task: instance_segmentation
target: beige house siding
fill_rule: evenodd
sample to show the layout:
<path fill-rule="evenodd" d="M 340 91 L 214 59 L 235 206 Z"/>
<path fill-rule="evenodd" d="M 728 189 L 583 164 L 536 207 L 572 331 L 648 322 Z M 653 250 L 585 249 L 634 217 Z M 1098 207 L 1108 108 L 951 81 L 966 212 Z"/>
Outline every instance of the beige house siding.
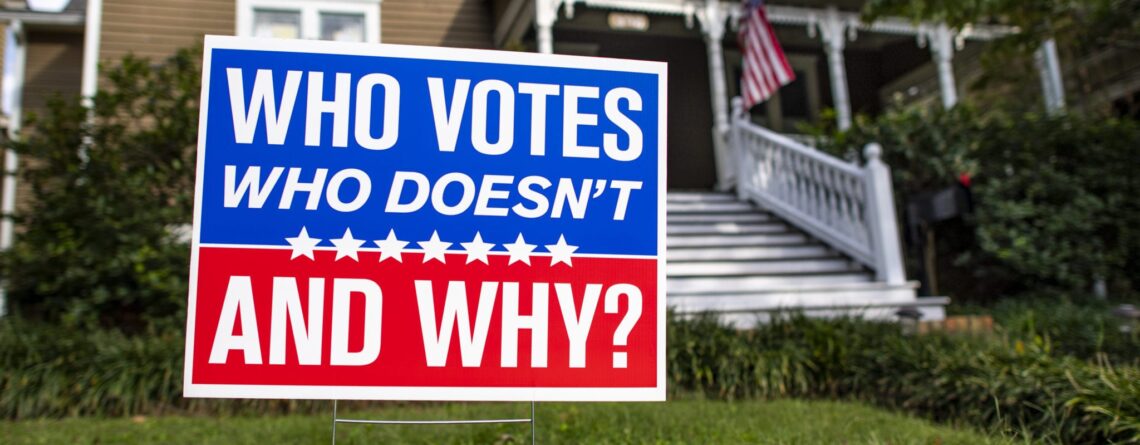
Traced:
<path fill-rule="evenodd" d="M 161 60 L 173 54 L 180 48 L 202 45 L 204 34 L 233 35 L 235 30 L 235 17 L 236 5 L 234 0 L 104 0 L 103 7 L 100 58 L 102 62 L 117 60 L 129 53 L 154 60 Z"/>
<path fill-rule="evenodd" d="M 31 113 L 42 112 L 49 98 L 57 94 L 67 97 L 79 95 L 82 76 L 83 44 L 84 36 L 80 31 L 51 31 L 31 29 L 27 31 L 27 46 L 23 106 L 25 118 Z"/>
<path fill-rule="evenodd" d="M 381 42 L 386 43 L 473 48 L 492 48 L 492 25 L 490 6 L 485 0 L 438 0 L 432 1 L 410 0 L 384 0 L 381 4 Z"/>
<path fill-rule="evenodd" d="M 80 87 L 82 75 L 83 43 L 84 37 L 81 30 L 38 30 L 33 28 L 26 31 L 27 46 L 26 53 L 25 76 L 22 103 L 24 121 L 46 112 L 46 105 L 49 99 L 57 95 L 67 98 L 77 97 L 80 93 Z M 16 190 L 16 212 L 25 212 L 31 203 L 31 189 L 25 184 L 18 184 Z M 21 169 L 27 168 L 28 158 L 21 158 Z M 34 131 L 34 121 L 31 126 L 23 127 L 23 132 Z"/>

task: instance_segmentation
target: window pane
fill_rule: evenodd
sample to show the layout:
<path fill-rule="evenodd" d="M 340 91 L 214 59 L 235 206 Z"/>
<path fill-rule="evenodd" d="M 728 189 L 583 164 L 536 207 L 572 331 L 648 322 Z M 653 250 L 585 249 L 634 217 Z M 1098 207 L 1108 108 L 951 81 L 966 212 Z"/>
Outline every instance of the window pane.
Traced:
<path fill-rule="evenodd" d="M 301 16 L 299 11 L 254 10 L 254 23 L 253 36 L 258 37 L 287 38 L 300 38 Z"/>
<path fill-rule="evenodd" d="M 328 40 L 350 42 L 364 42 L 364 16 L 360 14 L 330 13 L 320 13 L 320 35 L 322 40 Z"/>

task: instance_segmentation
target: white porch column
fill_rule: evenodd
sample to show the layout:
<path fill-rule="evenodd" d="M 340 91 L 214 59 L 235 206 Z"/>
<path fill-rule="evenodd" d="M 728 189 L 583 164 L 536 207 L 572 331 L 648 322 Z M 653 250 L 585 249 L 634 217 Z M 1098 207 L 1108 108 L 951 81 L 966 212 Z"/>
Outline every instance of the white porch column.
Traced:
<path fill-rule="evenodd" d="M 535 16 L 536 38 L 539 53 L 549 54 L 553 54 L 553 38 L 552 29 L 558 15 L 558 8 L 562 0 L 535 0 Z"/>
<path fill-rule="evenodd" d="M 735 173 L 731 165 L 731 156 L 727 142 L 729 123 L 725 74 L 722 46 L 727 13 L 722 9 L 719 0 L 707 0 L 703 8 L 696 13 L 706 44 L 713 120 L 714 124 L 712 130 L 714 156 L 717 169 L 717 190 L 729 190 L 735 184 Z"/>
<path fill-rule="evenodd" d="M 1040 74 L 1047 112 L 1053 114 L 1061 113 L 1065 107 L 1064 88 L 1055 39 L 1048 39 L 1042 43 L 1041 47 L 1035 52 L 1035 60 Z"/>
<path fill-rule="evenodd" d="M 951 108 L 957 104 L 958 98 L 952 63 L 953 54 L 955 50 L 954 34 L 945 23 L 940 23 L 926 31 L 925 35 L 919 34 L 920 44 L 923 38 L 927 39 L 937 70 L 943 106 L 947 109 Z"/>
<path fill-rule="evenodd" d="M 88 0 L 85 19 L 84 50 L 82 65 L 81 89 L 80 93 L 85 106 L 91 108 L 93 105 L 92 101 L 97 91 L 98 71 L 98 65 L 101 36 L 102 0 Z"/>
<path fill-rule="evenodd" d="M 823 17 L 817 24 L 827 54 L 833 101 L 837 116 L 837 125 L 840 130 L 846 130 L 850 128 L 852 119 L 844 57 L 845 41 L 847 37 L 848 25 L 840 16 L 835 7 L 829 7 Z"/>
<path fill-rule="evenodd" d="M 5 33 L 4 61 L 2 82 L 3 100 L 0 109 L 8 120 L 7 136 L 10 140 L 18 137 L 22 121 L 22 99 L 26 58 L 25 36 L 22 21 L 13 19 L 9 24 Z M 2 192 L 0 199 L 0 251 L 6 251 L 11 248 L 14 240 L 14 223 L 11 216 L 15 210 L 17 181 L 18 154 L 10 149 L 6 149 L 2 158 L 4 158 L 1 184 Z M 0 317 L 6 313 L 6 283 L 0 283 Z"/>

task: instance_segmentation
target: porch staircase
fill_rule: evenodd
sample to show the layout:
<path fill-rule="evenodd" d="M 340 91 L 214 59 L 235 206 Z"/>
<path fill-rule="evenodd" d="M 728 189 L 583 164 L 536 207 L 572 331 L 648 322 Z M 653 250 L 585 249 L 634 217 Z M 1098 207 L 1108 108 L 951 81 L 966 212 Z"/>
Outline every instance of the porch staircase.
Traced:
<path fill-rule="evenodd" d="M 881 147 L 874 143 L 865 146 L 863 166 L 847 162 L 751 122 L 739 98 L 734 98 L 731 124 L 726 130 L 725 150 L 718 155 L 720 186 L 734 186 L 736 194 L 705 192 L 675 192 L 667 194 L 666 288 L 669 305 L 679 315 L 713 312 L 723 320 L 746 328 L 780 311 L 795 310 L 813 316 L 848 315 L 879 319 L 897 319 L 902 308 L 913 308 L 926 320 L 942 320 L 947 298 L 916 298 L 916 283 L 907 281 L 899 244 L 890 169 L 881 159 Z"/>
<path fill-rule="evenodd" d="M 682 314 L 714 312 L 737 325 L 749 326 L 778 311 L 792 309 L 819 316 L 858 313 L 863 316 L 892 317 L 899 308 L 915 301 L 913 284 L 893 285 L 875 281 L 875 274 L 856 261 L 808 235 L 774 214 L 751 203 L 740 201 L 732 194 L 711 192 L 670 192 L 667 196 L 667 288 L 670 307 Z"/>

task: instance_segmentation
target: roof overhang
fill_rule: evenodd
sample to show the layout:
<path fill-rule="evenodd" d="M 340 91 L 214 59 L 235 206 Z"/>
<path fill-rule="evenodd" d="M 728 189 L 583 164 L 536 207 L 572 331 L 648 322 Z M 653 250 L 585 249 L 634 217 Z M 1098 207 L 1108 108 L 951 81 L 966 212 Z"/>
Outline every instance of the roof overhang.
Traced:
<path fill-rule="evenodd" d="M 579 4 L 591 8 L 638 12 L 653 14 L 684 16 L 689 23 L 705 2 L 689 0 L 512 0 L 496 25 L 494 36 L 496 45 L 501 46 L 511 40 L 518 40 L 533 26 L 535 1 L 549 1 L 564 7 L 568 15 L 572 15 L 573 8 Z M 860 13 L 848 11 L 834 11 L 839 19 L 849 24 L 849 30 L 922 37 L 938 24 L 913 21 L 898 17 L 883 17 L 869 23 L 863 22 Z M 771 4 L 767 6 L 768 19 L 776 25 L 815 27 L 829 11 L 825 9 Z M 956 32 L 959 42 L 966 40 L 992 40 L 1019 32 L 1017 28 L 1007 25 L 969 25 Z M 737 2 L 720 2 L 721 8 L 734 16 L 740 8 Z"/>
<path fill-rule="evenodd" d="M 72 12 L 52 13 L 15 10 L 0 10 L 0 21 L 9 22 L 16 20 L 22 21 L 26 25 L 74 26 L 81 27 L 85 24 L 85 14 L 81 12 Z"/>

